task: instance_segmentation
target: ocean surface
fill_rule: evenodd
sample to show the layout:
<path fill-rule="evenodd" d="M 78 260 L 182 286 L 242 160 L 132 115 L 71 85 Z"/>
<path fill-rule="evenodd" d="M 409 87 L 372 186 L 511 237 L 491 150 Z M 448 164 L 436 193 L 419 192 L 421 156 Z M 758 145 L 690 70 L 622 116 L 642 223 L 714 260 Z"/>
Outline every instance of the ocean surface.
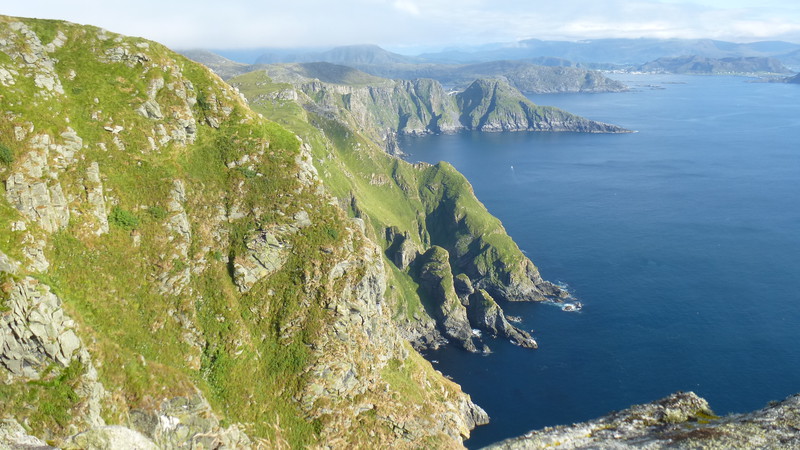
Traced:
<path fill-rule="evenodd" d="M 545 279 L 564 283 L 585 306 L 581 312 L 564 312 L 554 305 L 526 303 L 503 304 L 507 314 L 520 315 L 541 346 L 538 350 L 525 350 L 502 340 L 487 340 L 494 353 L 484 356 L 450 348 L 426 354 L 437 369 L 454 378 L 491 417 L 491 424 L 476 429 L 466 446 L 475 448 L 541 427 L 584 421 L 633 404 L 653 401 L 678 390 L 693 391 L 707 399 L 717 414 L 749 411 L 800 391 L 800 85 L 754 83 L 740 77 L 625 75 L 618 78 L 635 89 L 627 93 L 530 96 L 535 103 L 557 106 L 579 115 L 636 130 L 637 134 L 599 135 L 564 133 L 469 133 L 401 139 L 408 161 L 449 161 L 470 180 L 479 199 L 501 220 L 509 233 L 539 268 Z"/>

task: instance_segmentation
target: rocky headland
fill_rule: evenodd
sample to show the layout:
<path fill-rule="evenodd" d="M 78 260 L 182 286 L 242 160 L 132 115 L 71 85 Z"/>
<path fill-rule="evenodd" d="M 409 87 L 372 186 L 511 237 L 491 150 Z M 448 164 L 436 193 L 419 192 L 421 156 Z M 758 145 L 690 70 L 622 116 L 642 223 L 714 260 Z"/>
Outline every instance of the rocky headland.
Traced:
<path fill-rule="evenodd" d="M 535 105 L 507 82 L 500 79 L 477 79 L 461 92 L 447 92 L 438 81 L 432 79 L 392 80 L 376 77 L 350 68 L 324 63 L 272 65 L 229 80 L 232 85 L 240 88 L 252 101 L 297 102 L 314 113 L 342 122 L 368 136 L 376 143 L 391 153 L 401 153 L 395 141 L 398 134 L 417 135 L 466 131 L 533 131 L 611 133 L 624 133 L 629 131 L 621 127 L 590 120 L 553 107 Z M 275 84 L 284 84 L 284 89 L 278 92 L 263 93 Z M 267 95 L 275 97 L 268 100 Z"/>

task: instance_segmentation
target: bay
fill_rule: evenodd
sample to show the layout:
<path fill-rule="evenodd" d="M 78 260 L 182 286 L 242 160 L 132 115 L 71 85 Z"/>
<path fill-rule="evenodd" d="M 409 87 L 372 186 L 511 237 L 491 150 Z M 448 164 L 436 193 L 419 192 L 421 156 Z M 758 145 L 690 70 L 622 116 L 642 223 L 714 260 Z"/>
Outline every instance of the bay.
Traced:
<path fill-rule="evenodd" d="M 635 88 L 627 93 L 532 96 L 533 101 L 638 131 L 632 134 L 596 135 L 569 133 L 474 133 L 402 138 L 400 143 L 410 161 L 449 161 L 469 179 L 477 195 L 549 280 L 566 283 L 584 306 L 583 312 L 568 313 L 546 304 L 504 304 L 507 313 L 523 317 L 522 328 L 532 330 L 541 347 L 535 351 L 518 348 L 502 340 L 488 340 L 493 353 L 485 356 L 448 348 L 426 355 L 438 370 L 453 377 L 491 417 L 491 424 L 475 429 L 466 446 L 475 448 L 541 427 L 587 420 L 638 403 L 653 401 L 677 390 L 693 391 L 707 399 L 717 414 L 748 411 L 800 391 L 800 192 L 800 85 L 751 83 L 742 77 L 626 75 L 622 80 Z"/>

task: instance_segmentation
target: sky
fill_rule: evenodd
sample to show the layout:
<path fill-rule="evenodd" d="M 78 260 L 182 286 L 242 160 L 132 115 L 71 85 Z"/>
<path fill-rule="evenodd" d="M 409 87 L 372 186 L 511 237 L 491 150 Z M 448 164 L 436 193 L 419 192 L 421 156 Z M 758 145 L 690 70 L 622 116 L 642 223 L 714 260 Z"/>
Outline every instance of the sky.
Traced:
<path fill-rule="evenodd" d="M 616 37 L 707 38 L 743 42 L 766 40 L 784 40 L 800 44 L 800 3 L 796 0 L 643 0 L 639 1 L 621 0 L 343 0 L 138 0 L 134 1 L 94 0 L 24 0 L 4 2 L 0 14 L 65 20 L 99 26 L 115 32 L 156 40 L 174 49 L 206 48 L 211 49 L 313 47 L 320 48 L 354 44 L 374 44 L 406 54 L 484 43 L 509 42 L 532 38 L 550 40 L 578 40 Z"/>

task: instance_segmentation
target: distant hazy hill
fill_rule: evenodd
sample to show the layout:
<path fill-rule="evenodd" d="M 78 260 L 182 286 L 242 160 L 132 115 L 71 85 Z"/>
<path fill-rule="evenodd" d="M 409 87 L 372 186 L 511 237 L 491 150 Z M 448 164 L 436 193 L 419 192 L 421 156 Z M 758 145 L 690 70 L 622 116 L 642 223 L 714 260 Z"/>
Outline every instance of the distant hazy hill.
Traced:
<path fill-rule="evenodd" d="M 192 50 L 184 50 L 179 53 L 214 70 L 221 78 L 226 79 L 251 70 L 250 65 L 233 61 L 210 51 L 198 49 Z"/>
<path fill-rule="evenodd" d="M 628 90 L 623 84 L 609 79 L 599 73 L 576 67 L 568 60 L 552 57 L 545 57 L 522 61 L 493 61 L 476 64 L 452 64 L 429 61 L 425 62 L 425 58 L 405 56 L 393 53 L 373 45 L 339 47 L 325 52 L 311 52 L 303 54 L 267 54 L 257 59 L 259 63 L 290 62 L 327 62 L 355 68 L 367 73 L 385 78 L 413 80 L 419 78 L 433 78 L 448 87 L 460 89 L 469 85 L 478 78 L 499 78 L 526 93 L 601 92 L 616 92 Z"/>
<path fill-rule="evenodd" d="M 760 73 L 783 74 L 792 73 L 780 61 L 774 58 L 760 57 L 735 57 L 717 59 L 698 56 L 683 56 L 681 57 L 664 57 L 639 66 L 637 70 L 647 72 L 690 74 L 721 74 L 744 73 Z"/>
<path fill-rule="evenodd" d="M 504 59 L 523 59 L 541 57 L 556 57 L 583 63 L 641 64 L 663 57 L 675 57 L 683 55 L 696 55 L 711 58 L 744 57 L 756 56 L 782 58 L 800 49 L 800 45 L 781 41 L 769 41 L 749 43 L 736 43 L 706 39 L 603 39 L 579 41 L 546 41 L 533 39 L 489 47 L 467 47 L 443 52 L 420 55 L 420 57 L 433 62 L 470 63 Z"/>
<path fill-rule="evenodd" d="M 281 83 L 295 83 L 316 80 L 326 83 L 354 86 L 380 86 L 392 84 L 391 80 L 371 75 L 350 67 L 324 62 L 314 62 L 312 63 L 301 63 L 258 65 L 257 70 L 264 71 L 273 81 Z"/>
<path fill-rule="evenodd" d="M 628 90 L 624 84 L 607 78 L 599 72 L 576 67 L 569 61 L 557 58 L 542 58 L 520 61 L 496 61 L 466 65 L 422 63 L 417 59 L 393 53 L 374 46 L 347 46 L 328 51 L 299 54 L 268 54 L 259 58 L 260 63 L 249 65 L 232 61 L 210 51 L 194 50 L 181 52 L 186 56 L 209 67 L 225 80 L 255 70 L 266 69 L 268 65 L 274 65 L 270 70 L 275 71 L 277 62 L 266 62 L 289 60 L 295 66 L 284 66 L 278 77 L 285 82 L 292 82 L 290 75 L 294 74 L 307 78 L 316 78 L 325 82 L 350 84 L 353 80 L 341 78 L 355 73 L 342 71 L 343 66 L 358 69 L 362 77 L 368 74 L 383 78 L 412 80 L 420 78 L 430 78 L 438 81 L 448 88 L 463 89 L 479 78 L 500 78 L 525 93 L 616 92 Z M 364 81 L 371 84 L 377 80 L 373 79 Z"/>
<path fill-rule="evenodd" d="M 387 51 L 376 45 L 352 45 L 337 47 L 327 51 L 318 52 L 294 53 L 267 53 L 257 58 L 256 63 L 261 64 L 300 62 L 326 62 L 346 65 L 359 64 L 379 65 L 396 64 L 409 64 L 421 62 L 419 58 L 402 55 Z"/>

